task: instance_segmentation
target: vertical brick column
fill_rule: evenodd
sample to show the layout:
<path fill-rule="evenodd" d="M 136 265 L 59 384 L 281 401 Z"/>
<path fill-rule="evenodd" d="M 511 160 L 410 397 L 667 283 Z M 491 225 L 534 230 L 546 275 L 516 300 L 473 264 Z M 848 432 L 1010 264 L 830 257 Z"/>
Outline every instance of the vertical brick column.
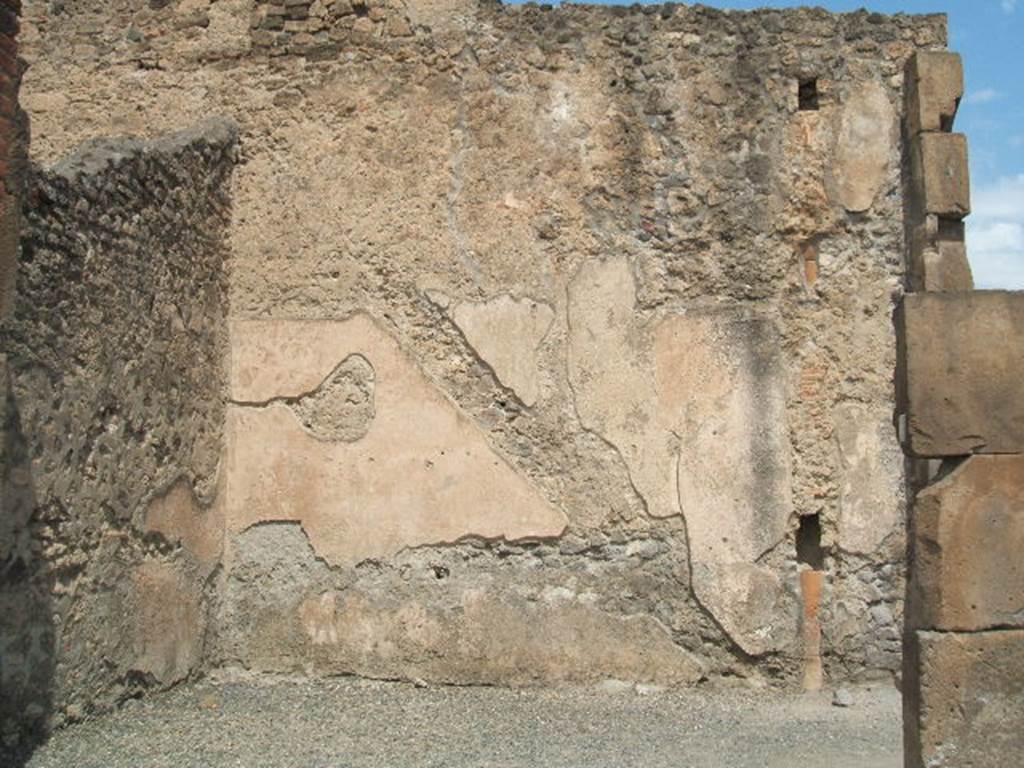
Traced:
<path fill-rule="evenodd" d="M 963 235 L 963 218 L 970 212 L 966 139 L 951 132 L 963 86 L 960 57 L 948 52 L 920 52 L 907 64 L 905 127 L 907 146 L 907 291 L 895 316 L 899 354 L 896 380 L 899 433 L 917 480 L 910 516 L 907 601 L 904 644 L 904 700 L 905 766 L 910 768 L 966 766 L 984 768 L 1015 764 L 1024 753 L 1024 293 L 973 290 Z"/>

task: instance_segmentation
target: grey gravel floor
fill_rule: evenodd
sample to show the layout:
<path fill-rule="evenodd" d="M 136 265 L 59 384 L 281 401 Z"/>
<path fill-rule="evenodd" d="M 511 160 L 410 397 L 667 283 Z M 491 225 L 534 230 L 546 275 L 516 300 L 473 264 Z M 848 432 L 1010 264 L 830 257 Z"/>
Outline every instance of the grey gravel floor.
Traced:
<path fill-rule="evenodd" d="M 342 680 L 316 682 L 278 679 L 270 681 L 203 682 L 131 704 L 115 714 L 61 730 L 31 758 L 30 768 L 72 767 L 258 767 L 333 768 L 421 766 L 441 767 L 530 767 L 759 768 L 900 768 L 900 698 L 892 687 L 852 689 L 853 707 L 832 707 L 830 697 L 743 690 L 634 691 L 601 689 L 513 690 L 486 688 L 413 687 L 405 684 Z"/>

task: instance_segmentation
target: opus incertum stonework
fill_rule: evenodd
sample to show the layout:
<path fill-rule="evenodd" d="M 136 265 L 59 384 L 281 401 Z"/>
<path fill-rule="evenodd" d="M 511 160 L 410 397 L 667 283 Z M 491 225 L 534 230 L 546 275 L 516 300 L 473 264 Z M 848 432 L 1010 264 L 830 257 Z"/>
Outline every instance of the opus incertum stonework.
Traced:
<path fill-rule="evenodd" d="M 511 686 L 586 683 L 610 679 L 676 686 L 735 676 L 786 688 L 894 678 L 903 686 L 908 766 L 994 766 L 1024 746 L 1024 297 L 973 290 L 961 223 L 970 210 L 965 137 L 951 132 L 963 87 L 960 58 L 946 51 L 946 17 L 791 11 L 722 12 L 700 7 L 509 7 L 472 0 L 6 0 L 0 4 L 0 362 L 3 432 L 0 448 L 0 749 L 16 750 L 53 728 L 217 669 Z"/>

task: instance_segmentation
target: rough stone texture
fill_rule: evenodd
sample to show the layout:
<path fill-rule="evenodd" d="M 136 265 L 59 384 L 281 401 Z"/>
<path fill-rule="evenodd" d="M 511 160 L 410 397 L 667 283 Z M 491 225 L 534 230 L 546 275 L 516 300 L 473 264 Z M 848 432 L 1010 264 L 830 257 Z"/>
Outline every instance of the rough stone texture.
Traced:
<path fill-rule="evenodd" d="M 16 37 L 19 25 L 20 0 L 1 0 L 0 5 L 0 321 L 6 316 L 12 303 L 21 223 L 21 207 L 25 181 L 28 135 L 27 119 L 19 104 L 18 98 L 21 76 Z M 0 502 L 0 516 L 4 513 Z"/>
<path fill-rule="evenodd" d="M 695 619 L 682 594 L 672 595 L 670 588 L 683 578 L 685 564 L 664 540 L 648 539 L 604 548 L 587 556 L 552 546 L 521 548 L 477 542 L 459 549 L 409 550 L 386 563 L 368 563 L 351 572 L 334 571 L 317 558 L 298 525 L 279 524 L 254 527 L 234 538 L 232 564 L 224 595 L 217 652 L 219 661 L 264 671 L 345 674 L 466 684 L 522 685 L 596 681 L 608 678 L 666 684 L 694 683 L 703 673 L 700 657 L 672 640 L 677 632 Z"/>
<path fill-rule="evenodd" d="M 908 621 L 913 627 L 923 629 L 973 631 L 1004 627 L 1024 627 L 1024 456 L 974 456 L 966 460 L 947 476 L 917 494 L 912 515 L 911 564 L 908 597 Z"/>
<path fill-rule="evenodd" d="M 504 295 L 487 302 L 461 304 L 454 309 L 453 319 L 465 336 L 468 342 L 494 371 L 499 381 L 513 390 L 522 402 L 528 407 L 535 404 L 540 394 L 540 386 L 537 356 L 538 348 L 550 329 L 554 319 L 554 313 L 550 306 L 525 299 L 517 299 Z"/>
<path fill-rule="evenodd" d="M 912 768 L 991 768 L 1006 766 L 1024 752 L 1024 730 L 1019 726 L 1024 720 L 1024 630 L 1001 631 L 960 634 L 922 631 L 909 633 L 905 656 L 904 691 L 905 766 Z"/>
<path fill-rule="evenodd" d="M 566 527 L 565 515 L 554 508 L 491 448 L 484 433 L 434 386 L 377 324 L 363 314 L 343 322 L 277 321 L 235 322 L 232 328 L 232 405 L 228 415 L 225 500 L 227 530 L 234 533 L 264 521 L 299 520 L 318 556 L 335 566 L 351 566 L 365 559 L 389 557 L 406 547 L 455 541 L 465 536 L 512 539 L 558 537 Z M 373 368 L 374 414 L 363 436 L 351 442 L 329 442 L 307 434 L 293 411 L 276 399 L 301 395 L 296 387 L 314 380 L 323 366 L 357 356 Z M 320 363 L 310 375 L 300 364 L 312 356 Z M 303 350 L 296 360 L 291 351 Z"/>
<path fill-rule="evenodd" d="M 996 291 L 977 291 L 966 293 L 911 294 L 904 297 L 896 317 L 897 333 L 905 347 L 897 373 L 898 411 L 905 416 L 905 447 L 913 456 L 923 458 L 964 455 L 974 453 L 1024 453 L 1024 293 Z"/>
<path fill-rule="evenodd" d="M 959 54 L 945 51 L 919 51 L 908 59 L 905 77 L 905 122 L 908 136 L 913 136 L 923 131 L 951 131 L 964 90 L 964 83 L 962 62 Z"/>
<path fill-rule="evenodd" d="M 904 119 L 908 136 L 913 136 L 924 131 L 951 131 L 964 91 L 964 63 L 958 53 L 947 51 L 917 51 L 907 60 L 904 86 L 905 102 Z"/>
<path fill-rule="evenodd" d="M 920 207 L 921 213 L 959 220 L 970 214 L 970 186 L 968 164 L 967 140 L 965 134 L 925 133 L 911 139 L 910 155 L 916 205 Z"/>
<path fill-rule="evenodd" d="M 826 556 L 821 619 L 826 673 L 840 677 L 898 669 L 902 536 L 897 530 L 869 554 L 844 551 L 840 496 L 849 470 L 834 435 L 839 405 L 891 408 L 892 298 L 902 284 L 901 154 L 895 130 L 905 62 L 914 50 L 944 47 L 945 19 L 797 10 L 726 13 L 699 7 L 548 8 L 439 1 L 342 3 L 77 0 L 72 4 L 29 3 L 23 37 L 30 67 L 22 96 L 36 126 L 35 158 L 50 163 L 87 138 L 124 133 L 152 135 L 213 112 L 240 122 L 245 161 L 233 178 L 231 307 L 235 321 L 322 323 L 327 329 L 370 315 L 396 363 L 479 450 L 477 466 L 502 475 L 490 488 L 464 467 L 449 477 L 488 505 L 456 504 L 437 519 L 424 515 L 420 496 L 379 503 L 394 529 L 371 522 L 349 533 L 329 532 L 352 472 L 302 486 L 323 526 L 310 525 L 305 509 L 270 510 L 275 497 L 253 495 L 260 514 L 228 520 L 223 602 L 210 634 L 223 659 L 301 669 L 310 646 L 300 607 L 312 624 L 328 591 L 338 606 L 358 605 L 379 651 L 368 655 L 349 626 L 317 650 L 328 659 L 318 667 L 440 679 L 527 680 L 531 664 L 553 676 L 597 675 L 601 665 L 638 678 L 657 668 L 675 682 L 693 677 L 678 648 L 717 674 L 790 678 L 799 673 L 796 516 L 819 514 Z M 232 422 L 257 424 L 239 469 L 254 478 L 270 458 L 296 462 L 279 449 L 282 435 L 321 465 L 334 457 L 358 455 L 388 415 L 379 350 L 356 352 L 319 336 L 288 352 L 287 363 L 234 382 Z M 670 445 L 643 444 L 659 477 L 641 479 L 633 445 L 614 444 L 587 420 L 577 398 L 591 385 L 573 375 L 570 346 L 588 345 L 570 316 L 570 283 L 591 264 L 627 263 L 634 292 L 618 355 L 605 360 L 664 426 L 684 427 Z M 461 588 L 450 578 L 402 579 L 403 563 L 439 559 L 448 569 L 476 547 L 451 541 L 463 535 L 556 535 L 558 542 L 487 542 L 465 584 L 494 584 L 475 613 L 531 649 L 529 657 L 504 664 L 479 649 L 512 647 L 490 635 L 457 654 L 445 634 L 420 634 L 416 620 L 396 620 L 400 599 L 466 637 L 481 631 L 460 618 Z M 300 526 L 259 523 L 261 518 L 302 520 L 314 550 L 347 554 L 319 583 L 305 566 L 285 588 L 283 571 L 244 567 L 241 542 L 260 533 L 259 548 L 273 554 Z M 540 607 L 541 577 L 573 593 L 573 573 L 603 572 L 605 555 L 655 540 L 666 555 L 615 559 L 614 578 L 587 577 L 587 602 L 566 614 L 587 639 L 607 633 L 618 646 L 573 641 L 567 619 Z M 541 342 L 466 320 L 466 308 L 510 303 L 503 296 L 551 308 L 553 319 Z M 706 381 L 722 395 L 720 426 L 736 439 L 732 446 L 671 410 L 695 399 L 694 412 L 718 415 L 714 402 L 676 384 L 664 390 L 671 402 L 650 401 L 649 374 L 681 370 L 692 388 Z M 401 453 L 411 474 L 386 479 L 405 488 L 427 474 L 433 442 Z M 532 626 L 506 618 L 509 604 L 559 634 L 557 663 L 539 646 Z M 817 81 L 817 109 L 800 109 L 800 83 Z M 543 520 L 509 529 L 516 509 L 544 510 Z M 397 440 L 427 438 L 412 421 L 392 427 Z M 896 512 L 885 507 L 861 530 L 882 531 Z M 679 339 L 722 366 L 690 364 Z M 697 478 L 736 479 L 705 494 Z M 903 468 L 885 463 L 878 468 L 898 485 Z M 510 505 L 501 495 L 511 486 L 527 501 Z M 394 439 L 372 458 L 394 461 Z M 681 499 L 671 490 L 682 483 L 699 486 Z M 871 150 L 858 157 L 851 143 L 863 139 Z M 312 636 L 332 637 L 330 621 Z M 465 664 L 437 662 L 442 651 Z"/>
<path fill-rule="evenodd" d="M 146 510 L 152 497 L 179 481 L 208 501 L 213 492 L 223 423 L 226 292 L 224 235 L 228 218 L 227 184 L 234 164 L 234 128 L 217 121 L 159 141 L 111 140 L 90 143 L 51 170 L 34 169 L 30 177 L 15 307 L 0 331 L 0 346 L 7 359 L 3 525 L 0 529 L 0 641 L 3 687 L 0 710 L 5 749 L 18 754 L 20 727 L 79 717 L 134 695 L 147 685 L 182 678 L 200 659 L 194 639 L 164 636 L 171 624 L 177 633 L 191 631 L 173 617 L 194 621 L 170 584 L 187 583 L 190 605 L 204 583 L 204 566 L 168 537 L 146 532 Z M 190 523 L 182 522 L 180 539 L 191 548 Z M 199 558 L 216 555 L 196 541 Z M 183 520 L 179 514 L 158 512 L 155 518 Z"/>

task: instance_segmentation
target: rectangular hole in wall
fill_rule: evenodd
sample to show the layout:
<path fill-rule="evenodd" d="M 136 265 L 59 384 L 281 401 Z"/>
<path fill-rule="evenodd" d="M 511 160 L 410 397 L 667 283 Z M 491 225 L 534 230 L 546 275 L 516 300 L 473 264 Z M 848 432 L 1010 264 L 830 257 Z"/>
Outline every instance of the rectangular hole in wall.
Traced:
<path fill-rule="evenodd" d="M 818 82 L 816 78 L 808 78 L 799 80 L 798 91 L 798 97 L 799 109 L 802 111 L 815 111 L 819 109 L 819 105 Z"/>
<path fill-rule="evenodd" d="M 939 217 L 938 222 L 936 240 L 944 242 L 964 242 L 965 234 L 965 226 L 963 221 L 954 219 L 948 219 Z"/>
<path fill-rule="evenodd" d="M 798 563 L 808 565 L 811 569 L 819 571 L 824 570 L 824 551 L 821 545 L 821 523 L 819 514 L 801 516 L 796 540 L 797 556 Z"/>

